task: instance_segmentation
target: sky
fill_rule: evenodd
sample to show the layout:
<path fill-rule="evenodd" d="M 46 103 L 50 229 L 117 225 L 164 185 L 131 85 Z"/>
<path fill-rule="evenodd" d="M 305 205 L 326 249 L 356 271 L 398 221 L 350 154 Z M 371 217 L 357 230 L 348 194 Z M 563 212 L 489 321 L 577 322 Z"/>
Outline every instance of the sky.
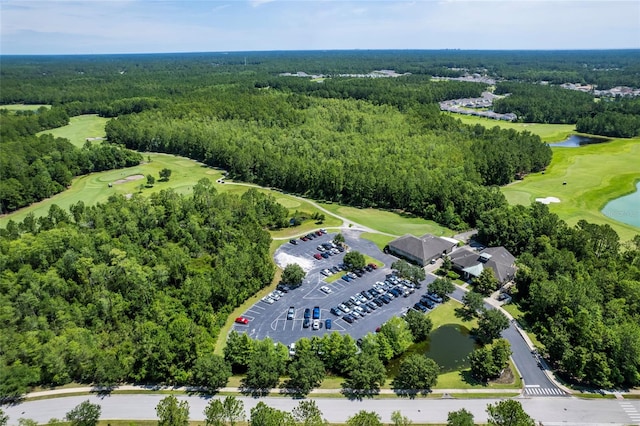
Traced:
<path fill-rule="evenodd" d="M 0 0 L 0 54 L 93 54 L 118 53 L 209 52 L 288 50 L 379 49 L 605 49 L 640 48 L 640 0 L 613 1 L 471 0 L 373 0 L 340 1 L 336 0 L 215 0 L 89 0 L 77 1 L 55 0 Z"/>

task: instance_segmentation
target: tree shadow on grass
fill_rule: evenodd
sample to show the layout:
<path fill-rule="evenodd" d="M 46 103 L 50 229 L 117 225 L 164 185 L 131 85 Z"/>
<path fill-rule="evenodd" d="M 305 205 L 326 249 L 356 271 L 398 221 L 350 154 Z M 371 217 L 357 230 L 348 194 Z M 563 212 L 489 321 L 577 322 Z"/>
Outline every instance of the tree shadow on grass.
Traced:
<path fill-rule="evenodd" d="M 350 400 L 362 401 L 364 397 L 371 398 L 379 394 L 379 389 L 366 390 L 352 389 L 348 387 L 343 383 L 341 393 Z"/>
<path fill-rule="evenodd" d="M 489 384 L 488 383 L 480 380 L 473 376 L 470 369 L 459 372 L 461 377 L 464 383 L 474 386 L 480 385 L 484 387 L 485 387 Z"/>

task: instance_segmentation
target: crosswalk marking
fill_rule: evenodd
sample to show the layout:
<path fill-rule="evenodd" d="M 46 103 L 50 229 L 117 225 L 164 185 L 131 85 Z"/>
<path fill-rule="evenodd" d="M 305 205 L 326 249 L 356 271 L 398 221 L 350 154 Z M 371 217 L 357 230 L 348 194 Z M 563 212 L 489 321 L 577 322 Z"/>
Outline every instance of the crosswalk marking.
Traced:
<path fill-rule="evenodd" d="M 632 422 L 640 422 L 640 413 L 639 413 L 637 408 L 630 402 L 624 401 L 620 401 L 619 404 L 625 413 L 630 418 Z"/>
<path fill-rule="evenodd" d="M 529 386 L 525 386 L 525 392 L 524 390 L 525 395 L 532 396 L 566 396 L 565 392 L 557 388 L 544 388 L 537 385 L 531 385 Z"/>

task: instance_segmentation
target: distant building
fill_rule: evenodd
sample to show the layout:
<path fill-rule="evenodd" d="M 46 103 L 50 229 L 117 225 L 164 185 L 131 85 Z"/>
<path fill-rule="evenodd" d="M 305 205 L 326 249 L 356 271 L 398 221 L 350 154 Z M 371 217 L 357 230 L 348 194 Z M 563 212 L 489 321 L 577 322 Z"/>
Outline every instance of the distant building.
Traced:
<path fill-rule="evenodd" d="M 513 279 L 517 269 L 515 265 L 515 257 L 507 250 L 503 247 L 489 247 L 479 252 L 466 248 L 458 250 L 450 256 L 453 269 L 462 274 L 464 279 L 474 278 L 479 276 L 486 267 L 492 269 L 496 278 L 501 284 L 505 284 Z"/>
<path fill-rule="evenodd" d="M 397 256 L 408 260 L 421 266 L 431 263 L 444 255 L 450 253 L 457 244 L 456 240 L 443 238 L 427 234 L 421 237 L 417 237 L 409 234 L 407 234 L 389 243 L 388 248 L 390 253 L 397 255 Z"/>

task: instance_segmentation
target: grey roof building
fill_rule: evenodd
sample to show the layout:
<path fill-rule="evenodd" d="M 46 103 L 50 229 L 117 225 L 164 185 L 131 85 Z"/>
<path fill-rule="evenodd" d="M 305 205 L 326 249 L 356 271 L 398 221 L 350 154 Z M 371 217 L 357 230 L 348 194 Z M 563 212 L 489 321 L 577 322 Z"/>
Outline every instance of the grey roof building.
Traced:
<path fill-rule="evenodd" d="M 493 270 L 495 276 L 499 282 L 503 284 L 513 279 L 516 271 L 515 258 L 510 252 L 503 247 L 490 247 L 478 252 L 466 248 L 457 251 L 450 256 L 453 268 L 457 270 L 463 274 L 465 278 L 476 277 L 480 275 L 484 268 L 489 268 Z"/>
<path fill-rule="evenodd" d="M 392 241 L 388 245 L 389 251 L 393 254 L 423 266 L 440 257 L 444 254 L 449 254 L 458 243 L 452 239 L 447 239 L 428 234 L 421 237 L 417 237 L 407 234 Z"/>

